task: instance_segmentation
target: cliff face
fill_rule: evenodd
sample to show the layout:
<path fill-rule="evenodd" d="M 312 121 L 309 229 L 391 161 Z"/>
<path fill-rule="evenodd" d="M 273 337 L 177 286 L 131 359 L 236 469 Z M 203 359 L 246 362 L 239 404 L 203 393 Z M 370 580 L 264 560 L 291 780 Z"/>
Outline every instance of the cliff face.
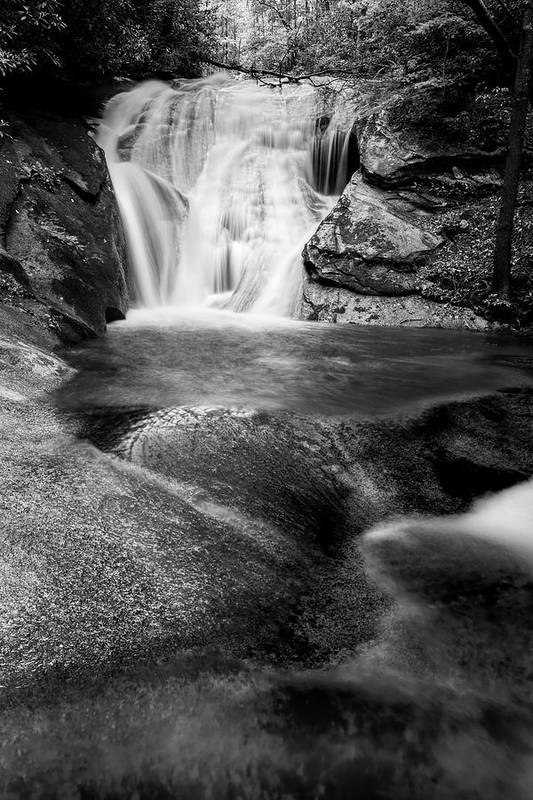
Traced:
<path fill-rule="evenodd" d="M 104 331 L 107 322 L 124 317 L 128 302 L 125 250 L 119 217 L 103 154 L 91 138 L 89 128 L 80 120 L 39 113 L 28 113 L 21 117 L 1 112 L 8 123 L 0 140 L 0 315 L 6 329 L 26 329 L 25 338 L 39 336 L 49 343 L 72 342 Z"/>

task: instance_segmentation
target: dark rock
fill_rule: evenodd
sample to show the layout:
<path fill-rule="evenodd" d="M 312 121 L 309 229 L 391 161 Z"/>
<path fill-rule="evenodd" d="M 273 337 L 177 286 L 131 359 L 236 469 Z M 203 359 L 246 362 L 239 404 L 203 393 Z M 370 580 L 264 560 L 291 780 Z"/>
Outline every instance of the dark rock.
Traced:
<path fill-rule="evenodd" d="M 399 86 L 378 104 L 367 106 L 361 100 L 362 112 L 354 110 L 361 157 L 361 172 L 354 176 L 334 208 L 305 247 L 303 254 L 307 272 L 300 315 L 304 319 L 390 325 L 487 328 L 483 313 L 492 325 L 517 324 L 520 315 L 514 305 L 499 312 L 487 303 L 484 287 L 490 287 L 487 257 L 502 180 L 499 169 L 504 145 L 503 128 L 488 139 L 484 134 L 487 110 L 481 101 L 472 100 L 471 107 L 445 119 L 439 110 L 444 96 L 432 97 L 433 88 L 422 84 L 409 99 Z M 520 262 L 515 270 L 517 286 L 526 284 L 522 274 L 527 263 L 529 221 L 515 230 Z M 527 324 L 529 318 L 526 306 L 518 324 Z M 346 309 L 342 317 L 335 309 L 341 306 Z M 522 191 L 527 198 L 527 183 Z"/>
<path fill-rule="evenodd" d="M 391 124 L 387 110 L 383 110 L 360 126 L 358 134 L 362 169 L 368 180 L 379 185 L 392 186 L 405 183 L 420 173 L 436 171 L 450 163 L 463 162 L 475 164 L 502 159 L 503 151 L 485 152 L 475 147 L 459 147 L 424 139 L 423 135 L 411 128 L 399 129 Z"/>
<path fill-rule="evenodd" d="M 427 81 L 411 88 L 408 94 L 401 91 L 392 93 L 385 104 L 358 121 L 357 130 L 363 174 L 373 183 L 385 186 L 397 185 L 408 182 L 418 175 L 453 166 L 456 180 L 462 180 L 460 165 L 492 164 L 502 160 L 505 150 L 505 142 L 499 134 L 487 140 L 483 133 L 485 127 L 482 108 L 477 109 L 474 100 L 468 114 L 464 110 L 447 117 L 443 103 L 443 91 Z"/>
<path fill-rule="evenodd" d="M 125 268 L 125 252 L 121 225 L 103 154 L 91 138 L 87 126 L 78 120 L 34 113 L 23 118 L 9 117 L 9 133 L 0 143 L 2 159 L 0 166 L 0 235 L 4 247 L 0 253 L 0 271 L 12 275 L 27 291 L 28 297 L 22 299 L 18 306 L 31 314 L 36 300 L 46 311 L 38 315 L 61 339 L 70 341 L 103 332 L 106 324 L 106 309 L 115 308 L 114 319 L 124 316 L 128 302 Z"/>
<path fill-rule="evenodd" d="M 469 228 L 469 224 L 467 220 L 462 218 L 454 222 L 450 223 L 444 225 L 439 228 L 439 233 L 446 237 L 450 239 L 454 239 L 456 235 L 466 232 Z"/>
<path fill-rule="evenodd" d="M 533 492 L 533 482 L 526 481 L 502 493 L 477 502 L 470 513 L 463 516 L 422 520 L 413 519 L 376 529 L 365 537 L 363 547 L 369 568 L 395 597 L 402 610 L 402 622 L 389 630 L 391 648 L 388 652 L 398 665 L 411 658 L 414 650 L 425 649 L 427 661 L 425 668 L 442 676 L 453 675 L 482 691 L 490 690 L 504 696 L 511 686 L 514 697 L 522 696 L 531 701 L 531 671 L 529 655 L 533 641 L 531 606 L 533 591 L 530 526 Z M 405 597 L 410 597 L 410 615 L 405 606 Z M 504 482 L 512 477 L 500 475 Z"/>

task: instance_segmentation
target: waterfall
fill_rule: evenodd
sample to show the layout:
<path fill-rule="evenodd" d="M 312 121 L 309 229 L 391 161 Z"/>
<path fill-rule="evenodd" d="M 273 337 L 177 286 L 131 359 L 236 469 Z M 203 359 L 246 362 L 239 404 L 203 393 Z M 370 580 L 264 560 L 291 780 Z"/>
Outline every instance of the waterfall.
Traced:
<path fill-rule="evenodd" d="M 350 130 L 339 125 L 338 117 L 320 115 L 320 97 L 312 86 L 280 88 L 259 86 L 253 81 L 235 81 L 222 74 L 203 79 L 184 81 L 175 87 L 151 80 L 113 98 L 108 104 L 96 138 L 105 153 L 123 221 L 136 301 L 139 306 L 210 305 L 232 309 L 292 316 L 297 313 L 303 278 L 301 249 L 331 207 L 353 170 Z"/>

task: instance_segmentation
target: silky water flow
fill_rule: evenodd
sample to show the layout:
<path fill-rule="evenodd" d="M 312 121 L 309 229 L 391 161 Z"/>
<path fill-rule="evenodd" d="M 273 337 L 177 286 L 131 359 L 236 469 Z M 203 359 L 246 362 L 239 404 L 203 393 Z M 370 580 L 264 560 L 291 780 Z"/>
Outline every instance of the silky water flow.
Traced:
<path fill-rule="evenodd" d="M 303 270 L 301 250 L 349 179 L 352 139 L 349 127 L 337 112 L 324 116 L 318 91 L 310 86 L 279 89 L 262 87 L 251 81 L 237 82 L 220 74 L 205 79 L 185 81 L 175 87 L 153 80 L 114 97 L 108 105 L 98 133 L 98 142 L 104 149 L 123 220 L 137 304 L 142 307 L 201 305 L 295 317 L 301 297 Z"/>

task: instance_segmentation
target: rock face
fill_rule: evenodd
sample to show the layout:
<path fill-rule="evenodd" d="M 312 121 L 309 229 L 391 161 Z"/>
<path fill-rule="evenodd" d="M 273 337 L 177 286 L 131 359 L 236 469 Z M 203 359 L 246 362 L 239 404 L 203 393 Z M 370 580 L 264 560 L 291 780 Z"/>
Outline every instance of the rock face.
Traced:
<path fill-rule="evenodd" d="M 501 489 L 532 474 L 532 392 L 516 390 L 436 406 L 420 412 L 379 421 L 226 408 L 161 407 L 132 414 L 119 405 L 111 431 L 94 413 L 76 427 L 52 405 L 52 391 L 70 374 L 66 362 L 7 333 L 2 323 L 0 352 L 2 459 L 0 645 L 3 694 L 0 785 L 2 797 L 56 797 L 59 785 L 65 797 L 116 797 L 143 796 L 209 797 L 219 785 L 225 796 L 253 796 L 259 783 L 291 796 L 314 797 L 317 784 L 326 786 L 327 797 L 350 797 L 354 786 L 364 786 L 364 797 L 428 800 L 438 779 L 440 800 L 525 800 L 505 783 L 527 766 L 514 758 L 516 752 L 530 756 L 531 709 L 523 702 L 530 689 L 530 579 L 507 554 L 504 561 L 483 542 L 472 547 L 452 528 L 465 522 L 430 520 L 431 512 L 457 512 L 483 491 Z M 421 515 L 412 526 L 364 541 L 363 528 L 413 511 Z M 521 691 L 503 709 L 493 704 L 494 688 Z M 414 607 L 404 596 L 417 600 L 417 617 L 405 620 L 395 612 Z M 89 436 L 121 458 L 112 458 L 86 441 Z M 477 771 L 465 791 L 461 782 L 472 772 L 473 752 Z M 510 756 L 503 763 L 495 757 L 509 746 Z M 354 663 L 361 642 L 366 661 Z"/>
<path fill-rule="evenodd" d="M 40 326 L 50 329 L 65 342 L 104 332 L 106 321 L 123 317 L 127 308 L 128 294 L 125 270 L 125 252 L 121 226 L 103 154 L 90 137 L 88 128 L 81 121 L 34 113 L 22 119 L 9 115 L 7 132 L 0 141 L 0 301 L 14 309 L 21 319 L 28 315 L 37 319 Z"/>
<path fill-rule="evenodd" d="M 392 186 L 405 182 L 423 172 L 433 171 L 451 163 L 474 163 L 490 159 L 501 158 L 503 152 L 501 148 L 489 152 L 468 144 L 450 144 L 422 135 L 415 129 L 397 125 L 392 121 L 390 109 L 382 109 L 358 126 L 359 142 L 361 154 L 361 167 L 368 180 L 382 186 Z"/>
<path fill-rule="evenodd" d="M 468 309 L 448 306 L 413 295 L 392 297 L 361 295 L 346 289 L 323 285 L 314 281 L 307 281 L 304 287 L 302 307 L 302 315 L 305 319 L 323 322 L 348 323 L 363 325 L 384 325 L 394 327 L 428 327 L 454 329 L 486 330 L 490 327 L 488 321 Z"/>
<path fill-rule="evenodd" d="M 353 115 L 360 153 L 360 166 L 329 215 L 303 249 L 306 274 L 300 316 L 305 319 L 369 324 L 480 328 L 488 327 L 481 313 L 498 324 L 505 320 L 490 298 L 490 259 L 496 209 L 502 185 L 501 164 L 506 144 L 506 96 L 490 93 L 469 99 L 459 92 L 445 100 L 442 89 L 427 81 L 410 88 L 390 87 L 389 95 L 372 104 L 372 89 L 364 86 Z M 522 226 L 516 226 L 515 242 L 518 259 L 515 265 L 516 283 L 527 283 L 530 222 L 525 202 Z"/>
<path fill-rule="evenodd" d="M 507 145 L 507 131 L 506 110 L 509 96 L 495 93 L 480 93 L 471 97 L 459 88 L 444 87 L 431 81 L 423 81 L 406 89 L 398 86 L 391 87 L 387 97 L 378 104 L 357 115 L 356 128 L 363 174 L 371 182 L 383 186 L 395 186 L 429 172 L 435 172 L 454 164 L 463 167 L 485 166 L 502 161 Z"/>
<path fill-rule="evenodd" d="M 387 197 L 383 192 L 365 184 L 358 173 L 350 182 L 335 207 L 321 224 L 304 249 L 304 262 L 312 277 L 323 282 L 348 288 L 363 294 L 388 295 L 403 295 L 412 293 L 416 287 L 414 273 L 417 265 L 424 261 L 444 240 L 424 231 L 395 213 L 387 204 Z"/>

